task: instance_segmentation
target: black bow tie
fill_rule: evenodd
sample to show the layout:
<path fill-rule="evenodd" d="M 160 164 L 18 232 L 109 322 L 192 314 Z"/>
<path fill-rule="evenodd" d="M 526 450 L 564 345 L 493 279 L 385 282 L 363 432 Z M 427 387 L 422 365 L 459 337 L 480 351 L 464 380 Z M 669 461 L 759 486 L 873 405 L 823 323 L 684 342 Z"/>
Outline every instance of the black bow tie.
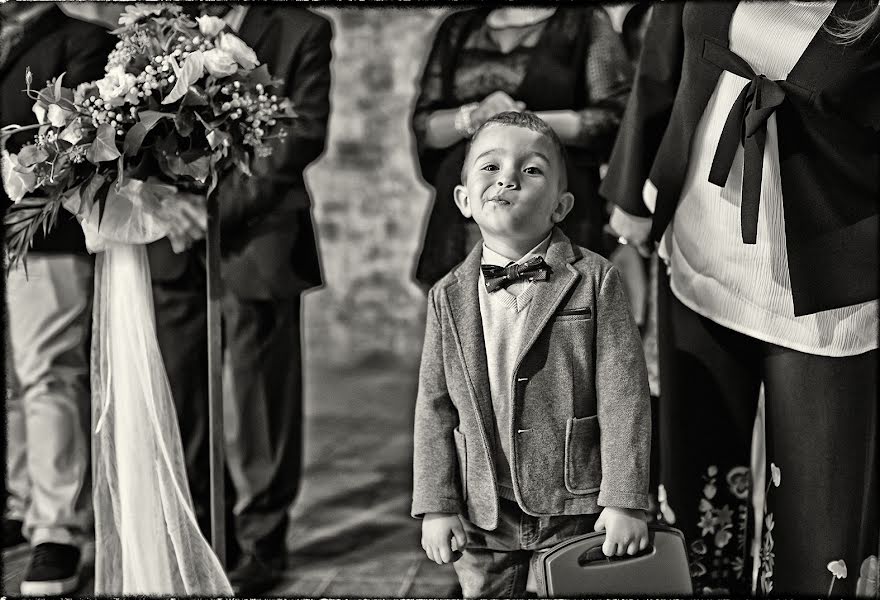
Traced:
<path fill-rule="evenodd" d="M 515 282 L 524 280 L 533 281 L 546 281 L 552 271 L 542 257 L 538 256 L 530 259 L 522 264 L 511 263 L 504 267 L 493 265 L 482 265 L 481 269 L 484 276 L 486 288 L 489 293 L 505 288 Z"/>

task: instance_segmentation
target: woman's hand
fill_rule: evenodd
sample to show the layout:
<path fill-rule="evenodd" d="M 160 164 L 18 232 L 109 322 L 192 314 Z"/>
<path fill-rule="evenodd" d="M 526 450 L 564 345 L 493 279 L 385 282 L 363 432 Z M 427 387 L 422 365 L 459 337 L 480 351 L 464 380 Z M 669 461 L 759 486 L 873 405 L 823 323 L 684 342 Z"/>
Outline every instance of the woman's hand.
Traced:
<path fill-rule="evenodd" d="M 641 510 L 612 507 L 605 507 L 599 517 L 594 527 L 596 531 L 606 530 L 606 537 L 602 547 L 605 556 L 621 556 L 625 554 L 632 555 L 647 548 L 649 541 L 645 513 Z"/>
<path fill-rule="evenodd" d="M 624 242 L 635 247 L 642 256 L 649 257 L 653 251 L 652 244 L 650 244 L 650 235 L 652 224 L 652 218 L 638 217 L 630 214 L 615 206 L 612 211 L 609 222 L 609 225 L 615 234 L 619 236 L 621 242 Z"/>
<path fill-rule="evenodd" d="M 486 121 L 495 115 L 502 112 L 511 111 L 522 112 L 525 108 L 525 103 L 520 101 L 515 100 L 505 92 L 499 90 L 492 93 L 482 100 L 479 105 L 471 114 L 471 121 L 474 128 L 478 128 Z"/>

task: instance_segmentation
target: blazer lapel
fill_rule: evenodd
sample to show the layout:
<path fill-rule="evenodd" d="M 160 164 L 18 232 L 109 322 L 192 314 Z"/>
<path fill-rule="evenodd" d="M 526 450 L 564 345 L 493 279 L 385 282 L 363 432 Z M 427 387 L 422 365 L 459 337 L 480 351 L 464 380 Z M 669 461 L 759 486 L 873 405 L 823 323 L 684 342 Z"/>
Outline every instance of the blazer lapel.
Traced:
<path fill-rule="evenodd" d="M 575 253 L 569 238 L 560 230 L 555 228 L 545 259 L 553 271 L 548 282 L 537 283 L 540 287 L 539 291 L 532 300 L 528 308 L 524 330 L 524 338 L 517 361 L 517 368 L 536 340 L 562 301 L 580 277 L 579 273 L 569 265 L 579 258 Z"/>
<path fill-rule="evenodd" d="M 482 253 L 482 244 L 477 244 L 456 272 L 457 280 L 446 288 L 446 293 L 451 309 L 449 313 L 452 327 L 456 335 L 463 363 L 474 393 L 475 408 L 482 422 L 486 432 L 492 432 L 494 425 L 494 421 L 488 375 L 488 371 L 484 336 L 479 306 L 478 287 L 480 283 L 479 272 Z"/>

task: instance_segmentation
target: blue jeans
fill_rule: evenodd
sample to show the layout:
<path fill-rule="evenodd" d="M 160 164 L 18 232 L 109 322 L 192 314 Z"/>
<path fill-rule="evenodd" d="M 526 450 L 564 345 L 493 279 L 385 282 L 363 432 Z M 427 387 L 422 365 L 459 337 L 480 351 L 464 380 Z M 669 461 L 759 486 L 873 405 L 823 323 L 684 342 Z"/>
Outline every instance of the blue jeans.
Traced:
<path fill-rule="evenodd" d="M 568 516 L 535 517 L 525 514 L 515 502 L 501 498 L 498 527 L 492 532 L 476 527 L 465 519 L 464 523 L 468 541 L 461 558 L 453 564 L 465 598 L 497 598 L 524 597 L 530 561 L 536 551 L 547 549 L 567 539 L 593 531 L 598 514 Z"/>

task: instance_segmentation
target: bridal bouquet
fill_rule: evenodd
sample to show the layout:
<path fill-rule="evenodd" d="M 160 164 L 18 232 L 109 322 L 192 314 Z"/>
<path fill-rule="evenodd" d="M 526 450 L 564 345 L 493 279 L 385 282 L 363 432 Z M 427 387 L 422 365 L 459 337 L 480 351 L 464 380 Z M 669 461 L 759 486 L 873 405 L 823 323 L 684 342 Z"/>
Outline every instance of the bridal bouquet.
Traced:
<path fill-rule="evenodd" d="M 61 207 L 75 215 L 83 228 L 88 248 L 96 254 L 91 367 L 94 427 L 93 454 L 93 500 L 96 544 L 95 593 L 101 595 L 133 594 L 230 596 L 233 592 L 218 558 L 201 534 L 186 481 L 185 463 L 174 403 L 157 338 L 146 244 L 174 233 L 175 217 L 188 202 L 205 202 L 223 173 L 236 168 L 248 177 L 254 158 L 272 154 L 270 140 L 283 136 L 296 117 L 288 101 L 272 94 L 276 82 L 249 46 L 227 28 L 224 20 L 206 15 L 193 18 L 175 4 L 159 3 L 127 6 L 114 33 L 120 39 L 109 56 L 103 79 L 65 88 L 63 75 L 36 89 L 29 71 L 25 83 L 38 124 L 3 128 L 0 137 L 33 130 L 37 135 L 16 153 L 2 152 L 2 182 L 13 203 L 5 218 L 8 268 L 23 260 L 36 232 L 52 228 Z M 179 194 L 180 188 L 198 193 Z"/>
<path fill-rule="evenodd" d="M 175 3 L 129 5 L 119 19 L 120 27 L 111 32 L 120 39 L 108 58 L 103 79 L 82 84 L 73 89 L 64 86 L 63 74 L 40 89 L 34 88 L 30 71 L 26 76 L 26 92 L 35 102 L 33 108 L 39 122 L 29 126 L 10 126 L 3 129 L 2 176 L 6 192 L 14 203 L 5 217 L 8 267 L 24 259 L 32 239 L 40 228 L 47 232 L 52 227 L 62 206 L 78 216 L 88 237 L 88 223 L 99 227 L 109 202 L 140 206 L 141 213 L 160 212 L 171 183 L 211 194 L 220 174 L 234 167 L 249 175 L 252 158 L 271 154 L 270 140 L 284 136 L 295 115 L 288 101 L 271 93 L 272 86 L 277 84 L 251 48 L 227 28 L 224 20 L 211 16 L 190 17 Z M 14 154 L 5 151 L 5 140 L 10 134 L 35 129 L 34 140 Z"/>

